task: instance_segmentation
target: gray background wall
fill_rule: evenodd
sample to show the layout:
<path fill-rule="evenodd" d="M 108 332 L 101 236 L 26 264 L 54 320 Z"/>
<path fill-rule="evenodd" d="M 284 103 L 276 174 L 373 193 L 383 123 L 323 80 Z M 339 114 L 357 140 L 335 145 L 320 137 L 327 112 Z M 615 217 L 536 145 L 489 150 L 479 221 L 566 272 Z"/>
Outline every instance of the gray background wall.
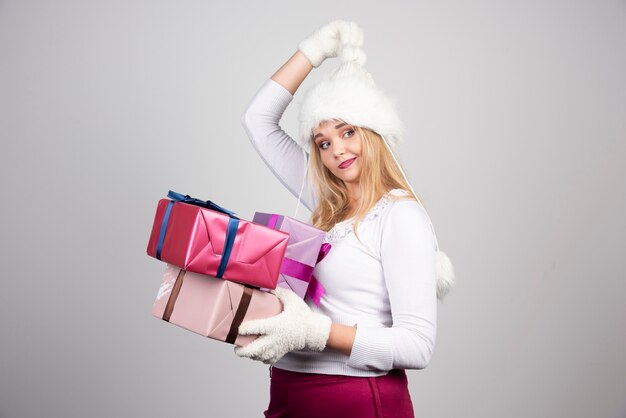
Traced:
<path fill-rule="evenodd" d="M 425 370 L 408 372 L 411 392 L 418 417 L 626 417 L 626 275 L 623 261 L 626 205 L 626 9 L 624 1 L 453 1 L 431 2 L 325 1 L 309 2 L 89 1 L 61 0 L 54 2 L 0 0 L 0 175 L 2 188 L 0 260 L 3 272 L 0 294 L 0 417 L 136 417 L 261 416 L 269 398 L 268 366 L 235 356 L 230 345 L 209 340 L 149 316 L 164 265 L 144 254 L 157 200 L 170 189 L 219 202 L 249 219 L 256 209 L 292 214 L 296 201 L 271 174 L 251 148 L 238 117 L 261 84 L 295 52 L 298 42 L 322 24 L 338 18 L 357 21 L 364 28 L 368 67 L 380 86 L 396 99 L 409 133 L 399 158 L 431 214 L 442 249 L 453 259 L 459 283 L 439 309 L 438 339 L 433 360 Z M 332 59 L 309 75 L 281 123 L 292 136 L 302 93 L 338 64 Z"/>

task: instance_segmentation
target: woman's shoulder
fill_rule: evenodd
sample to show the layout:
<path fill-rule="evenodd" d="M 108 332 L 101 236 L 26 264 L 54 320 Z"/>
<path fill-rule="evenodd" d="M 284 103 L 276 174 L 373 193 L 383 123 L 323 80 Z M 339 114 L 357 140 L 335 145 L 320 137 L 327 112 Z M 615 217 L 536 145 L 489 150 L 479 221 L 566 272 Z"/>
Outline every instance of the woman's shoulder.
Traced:
<path fill-rule="evenodd" d="M 410 248 L 407 246 L 423 245 L 425 249 L 430 245 L 435 246 L 430 220 L 426 210 L 419 201 L 414 198 L 412 194 L 404 190 L 399 189 L 395 189 L 388 192 L 384 197 L 388 202 L 385 207 L 378 216 L 377 229 L 377 234 L 381 248 L 384 246 L 388 248 Z"/>
<path fill-rule="evenodd" d="M 376 220 L 381 227 L 389 222 L 398 223 L 408 222 L 415 223 L 426 224 L 430 222 L 426 211 L 420 202 L 419 202 L 407 191 L 403 189 L 393 189 L 385 193 L 370 210 L 363 220 L 368 221 Z"/>
<path fill-rule="evenodd" d="M 397 196 L 409 196 L 410 194 L 407 190 L 398 188 L 394 188 L 396 189 L 392 189 L 387 192 L 386 195 Z"/>
<path fill-rule="evenodd" d="M 388 219 L 387 222 L 399 223 L 408 222 L 414 223 L 417 222 L 426 226 L 430 222 L 426 211 L 422 204 L 412 197 L 410 193 L 402 189 L 392 189 L 380 200 L 385 200 L 388 202 L 384 205 L 384 209 L 381 213 L 381 219 Z"/>
<path fill-rule="evenodd" d="M 405 196 L 409 196 L 409 193 L 402 189 L 392 189 L 387 192 L 381 196 L 377 202 L 371 207 L 367 214 L 364 218 L 363 221 L 371 220 L 379 217 L 387 211 L 391 207 L 397 202 Z"/>

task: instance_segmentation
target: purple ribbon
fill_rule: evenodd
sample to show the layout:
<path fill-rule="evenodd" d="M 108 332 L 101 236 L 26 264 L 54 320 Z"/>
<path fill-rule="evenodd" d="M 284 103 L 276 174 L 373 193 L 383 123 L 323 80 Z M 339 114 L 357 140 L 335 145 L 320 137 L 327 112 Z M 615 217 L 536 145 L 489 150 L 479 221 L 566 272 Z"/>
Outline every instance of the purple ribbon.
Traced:
<path fill-rule="evenodd" d="M 278 215 L 276 214 L 271 214 L 268 223 L 268 227 L 274 230 L 278 219 Z"/>
<path fill-rule="evenodd" d="M 284 256 L 280 269 L 280 273 L 284 274 L 302 281 L 308 282 L 312 275 L 313 269 L 314 271 L 314 266 L 310 266 L 296 260 Z M 275 214 L 271 214 L 269 218 L 267 226 L 272 229 L 276 229 L 276 225 L 280 215 Z"/>
<path fill-rule="evenodd" d="M 323 286 L 317 279 L 315 276 L 312 276 L 308 286 L 306 296 L 310 297 L 314 304 L 319 307 L 321 299 L 321 297 L 325 294 L 325 290 Z M 327 255 L 330 250 L 332 246 L 330 243 L 325 243 L 321 246 L 316 263 L 317 264 Z"/>
<path fill-rule="evenodd" d="M 307 281 L 307 277 L 308 278 L 312 277 L 312 273 L 314 269 L 314 266 L 310 266 L 290 258 L 284 257 L 280 270 L 281 273 L 300 280 L 303 281 Z"/>
<path fill-rule="evenodd" d="M 315 266 L 310 266 L 292 259 L 285 257 L 281 266 L 281 273 L 306 282 L 305 278 L 311 277 L 309 283 L 305 297 L 309 296 L 316 306 L 320 306 L 321 297 L 325 294 L 325 290 L 322 284 L 312 274 Z M 328 253 L 332 246 L 330 243 L 323 243 L 321 247 L 315 264 L 319 263 Z M 276 229 L 276 225 L 280 216 L 276 214 L 271 214 L 267 225 L 269 228 Z"/>

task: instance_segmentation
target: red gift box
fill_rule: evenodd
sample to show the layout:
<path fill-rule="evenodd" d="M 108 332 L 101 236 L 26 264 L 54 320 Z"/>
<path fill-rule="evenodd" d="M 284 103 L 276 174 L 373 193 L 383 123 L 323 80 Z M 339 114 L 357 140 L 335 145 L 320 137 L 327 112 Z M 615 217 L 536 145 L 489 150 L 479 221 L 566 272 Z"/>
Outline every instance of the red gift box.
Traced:
<path fill-rule="evenodd" d="M 231 216 L 227 214 L 196 205 L 168 199 L 161 199 L 158 204 L 146 254 L 189 271 L 218 277 L 227 280 L 264 288 L 272 289 L 276 287 L 281 265 L 287 246 L 289 234 Z"/>

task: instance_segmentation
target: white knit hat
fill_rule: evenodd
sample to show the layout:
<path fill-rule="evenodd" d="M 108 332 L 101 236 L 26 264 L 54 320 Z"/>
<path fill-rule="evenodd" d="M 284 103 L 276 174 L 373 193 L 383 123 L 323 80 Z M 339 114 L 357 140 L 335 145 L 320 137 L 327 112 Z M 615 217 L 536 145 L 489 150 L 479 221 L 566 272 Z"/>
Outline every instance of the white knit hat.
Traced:
<path fill-rule="evenodd" d="M 397 113 L 395 102 L 376 86 L 372 76 L 363 66 L 366 61 L 366 56 L 359 44 L 344 44 L 339 52 L 338 56 L 342 62 L 340 66 L 307 92 L 301 105 L 299 117 L 300 129 L 297 141 L 305 151 L 309 152 L 314 129 L 322 122 L 335 119 L 339 119 L 356 126 L 368 128 L 380 135 L 414 195 L 421 206 L 426 210 L 394 155 L 393 148 L 403 140 L 404 126 Z M 437 296 L 441 301 L 455 283 L 455 275 L 451 261 L 445 253 L 440 250 L 433 224 L 428 217 L 435 242 L 437 282 Z"/>
<path fill-rule="evenodd" d="M 356 126 L 369 128 L 385 138 L 389 145 L 393 147 L 402 141 L 404 129 L 403 124 L 398 115 L 395 102 L 376 86 L 372 76 L 363 66 L 367 60 L 364 52 L 358 45 L 343 45 L 338 55 L 342 63 L 335 71 L 326 75 L 322 81 L 307 91 L 300 108 L 299 120 L 300 128 L 298 142 L 308 153 L 313 131 L 321 122 L 334 119 L 339 119 Z"/>

